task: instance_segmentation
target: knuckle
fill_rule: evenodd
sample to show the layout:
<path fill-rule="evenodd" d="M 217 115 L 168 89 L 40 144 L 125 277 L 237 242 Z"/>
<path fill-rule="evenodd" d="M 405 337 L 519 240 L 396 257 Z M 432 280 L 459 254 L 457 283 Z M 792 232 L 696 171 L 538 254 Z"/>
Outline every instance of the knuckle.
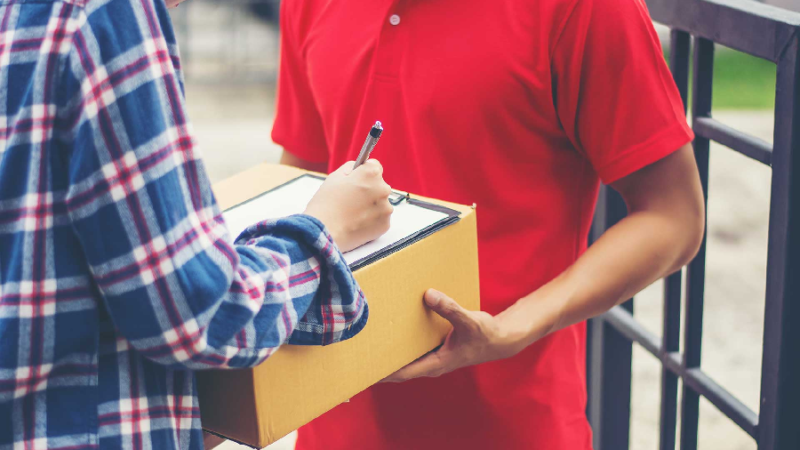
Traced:
<path fill-rule="evenodd" d="M 460 307 L 457 303 L 445 296 L 440 299 L 440 302 L 444 311 L 452 314 L 461 313 Z"/>
<path fill-rule="evenodd" d="M 379 173 L 382 173 L 383 169 L 383 167 L 379 160 L 375 159 L 371 159 L 367 161 L 367 164 L 374 169 L 379 171 Z"/>
<path fill-rule="evenodd" d="M 391 221 L 388 218 L 382 219 L 379 224 L 379 231 L 381 235 L 385 233 L 389 230 L 391 226 Z"/>
<path fill-rule="evenodd" d="M 477 316 L 484 320 L 489 320 L 493 319 L 493 316 L 490 314 L 484 311 L 477 311 L 474 313 L 478 315 Z"/>
<path fill-rule="evenodd" d="M 487 334 L 487 332 L 486 328 L 482 323 L 472 320 L 470 321 L 469 321 L 467 326 L 469 330 L 483 336 Z"/>
<path fill-rule="evenodd" d="M 450 317 L 454 319 L 459 321 L 459 323 L 468 322 L 470 326 L 472 325 L 471 321 L 463 320 L 463 315 L 461 310 L 459 306 L 457 305 L 448 304 L 445 308 L 446 314 Z"/>
<path fill-rule="evenodd" d="M 373 166 L 367 166 L 365 165 L 362 172 L 365 178 L 376 178 L 380 175 L 378 169 Z"/>

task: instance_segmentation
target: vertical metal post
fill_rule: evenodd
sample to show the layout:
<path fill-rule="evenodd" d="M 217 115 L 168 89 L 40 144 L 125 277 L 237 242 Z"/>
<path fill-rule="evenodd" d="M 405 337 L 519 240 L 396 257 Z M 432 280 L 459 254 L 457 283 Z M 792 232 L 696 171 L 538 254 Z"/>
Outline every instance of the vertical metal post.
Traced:
<path fill-rule="evenodd" d="M 664 291 L 663 325 L 662 346 L 664 352 L 679 352 L 680 340 L 681 287 L 683 274 L 679 271 L 665 278 Z M 662 365 L 661 382 L 660 429 L 660 450 L 674 450 L 676 442 L 678 387 L 678 376 Z M 677 30 L 671 30 L 670 57 L 670 66 L 673 77 L 681 96 L 685 112 L 688 95 L 689 65 L 691 37 L 688 33 Z"/>
<path fill-rule="evenodd" d="M 778 58 L 777 74 L 773 163 L 767 270 L 767 282 L 759 434 L 759 450 L 792 450 L 800 448 L 800 423 L 797 412 L 800 407 L 800 278 L 800 178 L 800 117 L 800 36 L 795 32 Z"/>
<path fill-rule="evenodd" d="M 688 32 L 672 29 L 670 36 L 670 59 L 669 64 L 673 78 L 678 89 L 684 106 L 684 112 L 688 104 L 689 68 L 690 64 L 691 36 Z"/>
<path fill-rule="evenodd" d="M 632 359 L 632 343 L 611 326 L 603 322 L 603 318 L 595 318 L 591 326 L 590 370 L 592 374 L 590 390 L 592 396 L 589 407 L 589 413 L 594 432 L 594 446 L 596 450 L 627 449 L 629 444 Z M 601 191 L 591 237 L 596 240 L 603 232 L 625 217 L 627 209 L 622 197 L 614 190 L 604 186 Z M 632 299 L 622 305 L 628 311 L 633 312 L 633 303 Z"/>
<path fill-rule="evenodd" d="M 706 238 L 704 234 L 700 250 L 687 269 L 686 315 L 684 341 L 684 367 L 688 369 L 699 367 L 701 362 L 702 331 L 706 253 Z M 711 117 L 714 45 L 712 41 L 702 38 L 695 38 L 692 117 L 694 122 L 701 117 Z M 681 417 L 681 450 L 697 450 L 699 411 L 699 394 L 684 384 L 682 392 Z M 707 138 L 697 137 L 694 142 L 695 156 L 699 171 L 706 205 L 708 197 L 709 155 L 710 142 Z"/>
<path fill-rule="evenodd" d="M 676 440 L 678 395 L 678 376 L 662 365 L 661 372 L 660 435 L 659 450 L 675 450 Z M 681 286 L 682 280 L 681 271 L 665 278 L 664 293 L 663 326 L 662 344 L 663 352 L 679 352 L 681 299 Z"/>

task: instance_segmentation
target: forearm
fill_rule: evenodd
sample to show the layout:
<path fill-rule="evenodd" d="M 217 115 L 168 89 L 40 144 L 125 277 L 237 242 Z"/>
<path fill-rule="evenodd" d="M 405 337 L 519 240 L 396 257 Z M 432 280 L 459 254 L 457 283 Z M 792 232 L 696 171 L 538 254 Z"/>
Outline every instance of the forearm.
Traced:
<path fill-rule="evenodd" d="M 580 257 L 570 268 L 538 290 L 523 298 L 498 316 L 508 335 L 508 339 L 521 349 L 550 333 L 598 315 L 629 298 L 653 282 L 679 269 L 690 260 L 696 251 L 698 243 L 696 227 L 703 222 L 698 218 L 685 222 L 658 212 L 643 211 L 633 213 L 611 228 Z M 687 233 L 687 226 L 693 230 Z"/>
<path fill-rule="evenodd" d="M 661 160 L 613 183 L 614 188 L 621 193 L 628 207 L 629 215 L 607 231 L 566 271 L 498 316 L 504 331 L 506 342 L 517 351 L 552 332 L 601 314 L 632 296 L 653 282 L 681 268 L 695 255 L 702 241 L 705 224 L 705 205 L 691 145 L 687 144 Z"/>
<path fill-rule="evenodd" d="M 244 230 L 235 246 L 231 246 L 222 223 L 214 219 L 208 224 L 188 228 L 185 235 L 167 234 L 158 237 L 168 249 L 180 249 L 183 242 L 194 242 L 194 246 L 171 253 L 164 252 L 161 259 L 132 267 L 124 264 L 133 257 L 92 265 L 95 280 L 106 302 L 106 307 L 118 330 L 140 354 L 158 363 L 180 369 L 199 369 L 255 366 L 286 342 L 308 345 L 324 345 L 347 339 L 362 329 L 367 316 L 367 305 L 347 265 L 318 221 L 308 216 L 294 216 L 274 221 L 261 222 Z M 107 253 L 98 248 L 85 228 L 94 218 L 82 219 L 76 229 L 83 242 L 90 244 L 84 248 L 90 260 L 106 261 L 100 256 Z M 108 231 L 112 236 L 124 235 L 124 230 Z M 339 312 L 335 317 L 325 312 L 333 309 Z"/>

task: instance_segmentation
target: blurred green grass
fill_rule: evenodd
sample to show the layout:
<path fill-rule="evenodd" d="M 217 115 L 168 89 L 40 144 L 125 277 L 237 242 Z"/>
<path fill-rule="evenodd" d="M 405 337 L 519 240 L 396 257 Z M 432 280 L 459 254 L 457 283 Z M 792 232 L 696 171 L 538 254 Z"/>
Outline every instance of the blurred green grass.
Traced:
<path fill-rule="evenodd" d="M 744 110 L 774 110 L 776 77 L 776 67 L 773 63 L 723 47 L 718 46 L 715 53 L 713 96 L 713 109 Z M 668 51 L 666 56 L 668 60 Z"/>
<path fill-rule="evenodd" d="M 775 101 L 776 73 L 776 67 L 773 63 L 735 51 L 723 48 L 719 48 L 716 52 L 715 59 L 713 93 L 713 108 L 720 109 L 773 109 Z"/>

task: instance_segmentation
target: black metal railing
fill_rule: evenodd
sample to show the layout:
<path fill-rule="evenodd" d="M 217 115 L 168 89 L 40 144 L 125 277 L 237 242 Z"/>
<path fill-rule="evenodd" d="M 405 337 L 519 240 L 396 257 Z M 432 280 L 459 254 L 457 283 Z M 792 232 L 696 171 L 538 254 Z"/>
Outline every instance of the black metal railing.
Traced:
<path fill-rule="evenodd" d="M 674 450 L 679 440 L 681 450 L 695 450 L 698 442 L 699 398 L 704 397 L 756 441 L 759 450 L 800 450 L 800 14 L 746 0 L 646 0 L 653 19 L 671 28 L 670 67 L 685 104 L 692 76 L 692 125 L 696 135 L 694 148 L 707 204 L 709 171 L 709 145 L 714 141 L 772 168 L 771 190 L 760 406 L 757 414 L 707 375 L 701 368 L 701 352 L 706 259 L 705 238 L 698 254 L 686 269 L 683 352 L 680 351 L 681 327 L 681 271 L 665 279 L 664 290 L 663 334 L 660 338 L 646 330 L 633 316 L 633 299 L 589 322 L 587 361 L 589 400 L 587 411 L 595 433 L 595 449 L 600 450 L 629 449 L 632 343 L 636 343 L 659 359 L 662 367 L 660 425 L 660 450 Z M 774 145 L 744 134 L 713 119 L 711 108 L 714 50 L 717 44 L 774 62 L 777 67 L 774 136 Z M 610 188 L 602 190 L 591 238 L 595 238 L 625 215 L 625 204 Z M 680 405 L 678 401 L 678 380 L 683 380 Z M 677 436 L 678 413 L 682 429 Z"/>

